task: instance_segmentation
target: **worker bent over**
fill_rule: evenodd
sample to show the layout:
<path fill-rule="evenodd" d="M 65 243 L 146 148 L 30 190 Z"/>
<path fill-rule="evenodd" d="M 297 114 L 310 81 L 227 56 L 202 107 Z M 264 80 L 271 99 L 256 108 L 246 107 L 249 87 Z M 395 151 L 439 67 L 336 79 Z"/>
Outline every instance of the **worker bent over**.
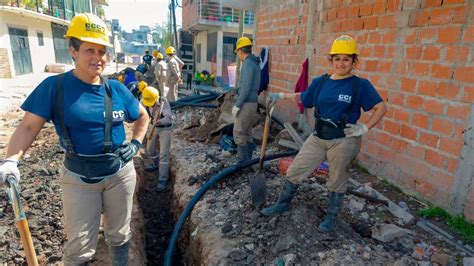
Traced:
<path fill-rule="evenodd" d="M 158 158 L 157 149 L 157 144 L 159 140 L 159 180 L 157 190 L 163 190 L 167 188 L 169 176 L 169 156 L 172 122 L 172 114 L 169 102 L 167 101 L 165 97 L 160 97 L 157 89 L 150 87 L 145 88 L 142 94 L 142 103 L 145 107 L 151 118 L 150 122 L 151 128 L 148 132 L 146 149 L 145 170 L 150 171 L 154 171 L 157 169 L 156 162 Z"/>

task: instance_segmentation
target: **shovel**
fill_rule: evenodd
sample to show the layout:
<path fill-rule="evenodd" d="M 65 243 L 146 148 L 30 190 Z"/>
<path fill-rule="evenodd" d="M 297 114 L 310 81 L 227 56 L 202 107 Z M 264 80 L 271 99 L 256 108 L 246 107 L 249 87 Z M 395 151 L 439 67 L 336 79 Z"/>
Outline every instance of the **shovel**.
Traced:
<path fill-rule="evenodd" d="M 10 200 L 11 201 L 14 212 L 16 224 L 20 235 L 21 240 L 26 256 L 27 264 L 30 266 L 37 266 L 38 264 L 36 254 L 30 233 L 29 229 L 28 224 L 24 210 L 20 200 L 20 195 L 17 182 L 14 177 L 8 176 L 5 184 L 6 188 L 5 189 Z"/>
<path fill-rule="evenodd" d="M 263 159 L 265 155 L 266 147 L 268 141 L 268 137 L 269 133 L 272 114 L 275 107 L 276 102 L 271 100 L 267 100 L 266 105 L 266 115 L 263 136 L 261 148 L 260 153 L 259 167 L 257 172 L 252 176 L 250 178 L 251 195 L 252 203 L 256 208 L 260 208 L 266 201 L 266 196 L 267 192 L 266 187 L 265 174 L 263 170 Z"/>

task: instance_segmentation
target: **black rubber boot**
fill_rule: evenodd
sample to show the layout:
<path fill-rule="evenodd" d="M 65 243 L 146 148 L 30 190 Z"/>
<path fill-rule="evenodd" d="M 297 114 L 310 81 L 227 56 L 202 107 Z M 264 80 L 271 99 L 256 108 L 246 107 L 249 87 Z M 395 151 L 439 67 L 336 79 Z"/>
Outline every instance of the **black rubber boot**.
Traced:
<path fill-rule="evenodd" d="M 238 158 L 239 162 L 247 161 L 249 159 L 248 156 L 248 146 L 247 144 L 245 145 L 237 145 L 237 150 Z"/>
<path fill-rule="evenodd" d="M 256 144 L 252 142 L 247 144 L 248 152 L 248 158 L 249 160 L 252 159 L 253 151 L 255 150 L 256 146 Z"/>
<path fill-rule="evenodd" d="M 294 184 L 290 182 L 286 179 L 283 186 L 283 188 L 276 203 L 270 207 L 262 209 L 260 212 L 264 215 L 269 216 L 276 213 L 280 213 L 288 211 L 290 202 L 291 202 L 296 193 L 297 189 L 299 185 L 298 184 Z"/>
<path fill-rule="evenodd" d="M 331 232 L 334 228 L 337 221 L 337 217 L 341 209 L 342 204 L 344 196 L 344 193 L 340 193 L 332 192 L 330 194 L 328 211 L 326 216 L 323 222 L 318 227 L 319 231 L 327 233 L 327 232 Z"/>
<path fill-rule="evenodd" d="M 112 264 L 114 266 L 127 266 L 128 264 L 129 243 L 128 242 L 120 246 L 109 246 L 110 254 L 111 252 Z"/>

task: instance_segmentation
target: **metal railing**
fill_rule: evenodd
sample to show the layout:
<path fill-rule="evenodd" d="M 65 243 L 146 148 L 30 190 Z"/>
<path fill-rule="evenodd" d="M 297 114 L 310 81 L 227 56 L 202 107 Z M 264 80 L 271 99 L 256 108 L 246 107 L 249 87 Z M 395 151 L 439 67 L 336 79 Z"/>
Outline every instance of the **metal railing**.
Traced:
<path fill-rule="evenodd" d="M 207 1 L 200 0 L 196 1 L 198 6 L 197 10 L 199 18 L 211 21 L 216 21 L 227 23 L 239 23 L 239 17 L 241 10 L 228 7 L 221 6 L 219 2 Z M 254 19 L 255 15 L 252 11 L 245 11 L 244 20 L 244 24 L 250 25 L 254 23 Z"/>

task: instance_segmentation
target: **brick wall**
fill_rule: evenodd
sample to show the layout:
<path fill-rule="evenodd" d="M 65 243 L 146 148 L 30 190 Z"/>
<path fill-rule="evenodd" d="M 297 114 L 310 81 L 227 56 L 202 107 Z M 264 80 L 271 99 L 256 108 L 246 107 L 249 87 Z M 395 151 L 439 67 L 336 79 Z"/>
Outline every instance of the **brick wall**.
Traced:
<path fill-rule="evenodd" d="M 12 77 L 12 73 L 11 73 L 9 61 L 8 56 L 8 49 L 4 48 L 0 48 L 0 78 L 10 78 Z"/>
<path fill-rule="evenodd" d="M 260 1 L 257 17 L 257 31 L 256 38 L 258 47 L 266 46 L 271 49 L 270 66 L 270 91 L 292 91 L 301 70 L 301 65 L 309 52 L 311 78 L 331 70 L 326 54 L 334 38 L 342 34 L 349 34 L 357 40 L 361 57 L 356 74 L 370 80 L 387 103 L 388 113 L 380 123 L 365 137 L 359 158 L 360 162 L 374 173 L 399 185 L 407 191 L 418 195 L 447 208 L 456 178 L 471 178 L 472 185 L 472 177 L 455 177 L 462 163 L 460 153 L 462 148 L 473 148 L 472 139 L 465 145 L 465 131 L 469 130 L 468 121 L 474 99 L 474 7 L 468 0 L 326 0 L 317 4 L 312 31 L 313 35 L 308 51 L 306 44 L 308 33 L 309 5 L 307 1 Z M 293 120 L 297 111 L 295 104 L 282 102 L 276 116 L 284 120 Z M 474 193 L 472 188 L 466 197 L 464 212 L 469 219 L 474 220 L 474 215 L 471 210 L 474 203 Z M 366 121 L 370 114 L 364 114 L 361 121 Z"/>

